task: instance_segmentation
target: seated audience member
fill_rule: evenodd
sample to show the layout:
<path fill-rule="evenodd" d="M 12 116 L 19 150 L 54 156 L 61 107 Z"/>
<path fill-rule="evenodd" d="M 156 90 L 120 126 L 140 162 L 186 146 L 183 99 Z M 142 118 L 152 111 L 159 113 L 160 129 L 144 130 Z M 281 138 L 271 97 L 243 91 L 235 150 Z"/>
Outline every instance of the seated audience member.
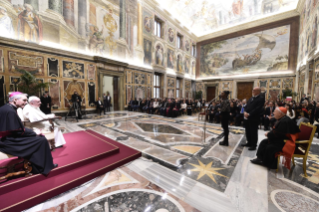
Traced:
<path fill-rule="evenodd" d="M 160 115 L 164 116 L 166 112 L 166 109 L 168 104 L 168 100 L 166 97 L 163 103 L 162 101 L 162 105 L 160 109 Z"/>
<path fill-rule="evenodd" d="M 29 128 L 25 128 L 20 119 L 17 113 L 17 108 L 24 108 L 27 103 L 27 95 L 19 92 L 14 92 L 9 95 L 9 103 L 5 105 L 0 108 L 0 115 L 1 119 L 0 126 L 0 135 L 1 139 L 0 146 L 0 151 L 4 153 L 20 157 L 26 159 L 30 161 L 32 165 L 32 173 L 36 174 L 40 173 L 46 175 L 54 168 L 58 166 L 57 164 L 53 164 L 53 160 L 50 149 L 49 144 L 46 138 L 40 134 L 40 131 L 35 132 Z"/>
<path fill-rule="evenodd" d="M 181 105 L 178 98 L 174 101 L 176 102 L 173 102 L 172 117 L 178 117 L 180 112 Z"/>
<path fill-rule="evenodd" d="M 134 104 L 135 106 L 135 101 L 131 98 L 128 104 L 128 111 L 132 111 L 133 109 Z"/>
<path fill-rule="evenodd" d="M 275 109 L 274 104 L 271 100 L 269 103 L 269 107 L 266 107 L 264 115 L 264 129 L 265 131 L 269 130 L 269 125 L 271 125 L 271 126 L 275 123 L 276 119 L 274 117 L 274 111 Z"/>
<path fill-rule="evenodd" d="M 159 107 L 159 103 L 158 99 L 155 99 L 153 102 L 152 107 L 150 109 L 150 113 L 152 114 L 157 113 Z"/>
<path fill-rule="evenodd" d="M 314 123 L 313 125 L 317 126 L 317 128 L 316 132 L 318 133 L 317 138 L 319 138 L 319 101 L 316 105 L 315 111 L 314 114 Z"/>
<path fill-rule="evenodd" d="M 41 121 L 42 120 L 55 117 L 55 114 L 44 114 L 40 109 L 41 102 L 39 98 L 35 96 L 31 96 L 30 98 L 29 96 L 29 104 L 24 107 L 22 111 L 23 115 L 22 118 L 20 115 L 20 119 L 24 121 L 25 120 L 29 120 L 31 123 L 31 127 L 34 131 L 39 131 L 43 134 L 51 133 L 50 127 L 51 128 L 52 127 L 51 123 L 49 121 L 45 121 L 36 123 L 32 123 L 33 122 Z M 66 142 L 61 131 L 58 127 L 54 127 L 55 145 L 57 147 L 63 146 Z"/>
<path fill-rule="evenodd" d="M 215 109 L 215 119 L 216 123 L 220 123 L 221 112 L 219 111 L 221 111 L 220 107 L 221 107 L 220 101 L 217 101 Z"/>
<path fill-rule="evenodd" d="M 175 105 L 174 101 L 173 103 L 174 100 L 172 99 L 168 99 L 168 102 L 165 113 L 164 115 L 168 117 L 172 117 L 172 111 Z"/>
<path fill-rule="evenodd" d="M 101 115 L 102 109 L 104 112 L 104 116 L 105 114 L 105 108 L 103 102 L 103 100 L 102 102 L 100 97 L 99 97 L 95 104 L 96 104 L 96 105 L 97 114 L 99 110 Z"/>
<path fill-rule="evenodd" d="M 181 114 L 185 114 L 186 113 L 187 105 L 185 100 L 185 98 L 181 104 L 181 109 L 180 107 Z"/>
<path fill-rule="evenodd" d="M 133 108 L 132 106 L 133 111 L 137 111 L 140 107 L 141 103 L 140 98 L 138 101 L 137 98 L 135 98 L 134 103 L 135 101 Z"/>
<path fill-rule="evenodd" d="M 285 144 L 284 140 L 290 139 L 289 134 L 295 134 L 300 132 L 299 128 L 292 119 L 287 116 L 286 117 L 287 109 L 283 107 L 277 107 L 274 112 L 274 116 L 277 121 L 273 129 L 265 134 L 267 138 L 262 141 L 259 146 L 257 152 L 257 158 L 250 161 L 253 162 L 252 163 L 265 166 L 271 169 L 276 169 L 278 161 L 275 153 L 281 152 Z"/>
<path fill-rule="evenodd" d="M 295 116 L 295 114 L 294 110 L 293 110 L 291 105 L 289 103 L 285 105 L 285 107 L 287 110 L 287 116 L 293 120 L 294 120 Z"/>
<path fill-rule="evenodd" d="M 191 116 L 192 114 L 192 106 L 193 104 L 192 99 L 189 99 L 187 105 L 187 115 Z"/>
<path fill-rule="evenodd" d="M 216 104 L 217 103 L 213 102 L 212 103 L 209 107 L 208 109 L 209 121 L 211 123 L 213 123 L 215 114 L 215 110 Z"/>
<path fill-rule="evenodd" d="M 308 123 L 309 121 L 309 117 L 308 110 L 306 108 L 306 103 L 303 103 L 301 107 L 301 110 L 300 115 L 297 120 L 297 126 L 299 126 L 301 122 L 303 122 Z"/>

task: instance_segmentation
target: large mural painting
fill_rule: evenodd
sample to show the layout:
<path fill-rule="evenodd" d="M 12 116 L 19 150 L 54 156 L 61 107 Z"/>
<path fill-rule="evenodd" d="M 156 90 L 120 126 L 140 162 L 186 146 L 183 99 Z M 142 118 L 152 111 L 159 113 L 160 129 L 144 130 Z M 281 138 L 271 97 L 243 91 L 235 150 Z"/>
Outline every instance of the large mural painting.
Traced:
<path fill-rule="evenodd" d="M 212 43 L 201 46 L 200 53 L 200 77 L 203 77 L 217 75 L 232 75 L 271 71 L 288 70 L 288 64 L 290 29 L 290 25 L 287 25 L 246 35 Z"/>

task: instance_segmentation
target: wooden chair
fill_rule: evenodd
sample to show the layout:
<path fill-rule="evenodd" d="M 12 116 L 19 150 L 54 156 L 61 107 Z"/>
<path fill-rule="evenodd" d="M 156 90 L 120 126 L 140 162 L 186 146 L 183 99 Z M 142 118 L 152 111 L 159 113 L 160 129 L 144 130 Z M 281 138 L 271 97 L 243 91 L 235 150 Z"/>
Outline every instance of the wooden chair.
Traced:
<path fill-rule="evenodd" d="M 203 107 L 202 107 L 201 111 L 199 113 L 198 117 L 198 121 L 202 119 L 203 116 L 205 120 L 206 118 L 206 108 L 208 107 L 205 106 Z"/>
<path fill-rule="evenodd" d="M 24 175 L 25 177 L 33 175 L 32 174 L 31 172 L 32 170 L 32 166 L 30 162 L 28 160 L 19 158 L 11 155 L 6 154 L 2 152 L 0 152 L 0 182 L 9 178 Z"/>
<path fill-rule="evenodd" d="M 306 164 L 309 151 L 310 148 L 313 140 L 313 138 L 316 132 L 317 127 L 312 125 L 308 123 L 304 123 L 302 122 L 299 126 L 300 130 L 299 137 L 298 135 L 298 140 L 295 142 L 296 146 L 294 153 L 292 157 L 292 161 L 294 166 L 295 166 L 295 163 L 294 158 L 303 158 L 303 169 L 305 177 L 307 177 L 306 168 Z M 280 153 L 278 157 L 277 171 L 278 173 L 278 168 L 280 160 L 280 156 L 283 155 Z"/>
<path fill-rule="evenodd" d="M 53 121 L 57 119 L 61 119 L 63 117 L 59 116 L 54 116 L 56 117 L 40 120 L 41 121 L 32 122 L 32 123 L 28 120 L 24 120 L 22 121 L 25 127 L 29 127 L 32 128 L 32 124 L 40 123 L 45 121 L 49 121 L 51 125 L 49 133 L 44 133 L 44 135 L 48 141 L 51 147 L 51 151 L 54 151 L 56 147 L 55 146 L 55 139 L 54 130 L 55 128 L 54 123 Z"/>

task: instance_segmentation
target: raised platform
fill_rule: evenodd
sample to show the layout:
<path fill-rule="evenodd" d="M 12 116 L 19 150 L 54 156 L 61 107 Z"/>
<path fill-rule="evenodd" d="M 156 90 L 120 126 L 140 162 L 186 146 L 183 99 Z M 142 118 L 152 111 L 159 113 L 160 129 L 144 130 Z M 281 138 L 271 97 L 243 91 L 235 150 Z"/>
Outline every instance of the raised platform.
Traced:
<path fill-rule="evenodd" d="M 116 168 L 124 164 L 141 156 L 141 153 L 117 142 L 92 131 L 82 131 L 78 132 L 64 134 L 66 145 L 52 153 L 54 159 L 54 163 L 58 163 L 59 167 L 51 171 L 47 177 L 40 174 L 35 175 L 25 178 L 20 178 L 8 181 L 0 184 L 0 211 L 20 211 L 26 209 L 86 182 L 100 175 Z"/>

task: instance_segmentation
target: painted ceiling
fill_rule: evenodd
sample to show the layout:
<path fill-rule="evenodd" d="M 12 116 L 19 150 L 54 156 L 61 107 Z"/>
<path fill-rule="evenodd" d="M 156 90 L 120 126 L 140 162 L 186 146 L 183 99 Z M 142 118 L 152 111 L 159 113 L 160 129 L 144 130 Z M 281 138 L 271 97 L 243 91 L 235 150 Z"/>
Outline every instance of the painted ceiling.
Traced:
<path fill-rule="evenodd" d="M 156 0 L 159 5 L 164 9 L 170 12 L 174 18 L 175 18 L 179 21 L 198 37 L 206 35 L 211 33 L 238 25 L 251 22 L 260 19 L 277 14 L 289 11 L 296 9 L 299 0 Z"/>

